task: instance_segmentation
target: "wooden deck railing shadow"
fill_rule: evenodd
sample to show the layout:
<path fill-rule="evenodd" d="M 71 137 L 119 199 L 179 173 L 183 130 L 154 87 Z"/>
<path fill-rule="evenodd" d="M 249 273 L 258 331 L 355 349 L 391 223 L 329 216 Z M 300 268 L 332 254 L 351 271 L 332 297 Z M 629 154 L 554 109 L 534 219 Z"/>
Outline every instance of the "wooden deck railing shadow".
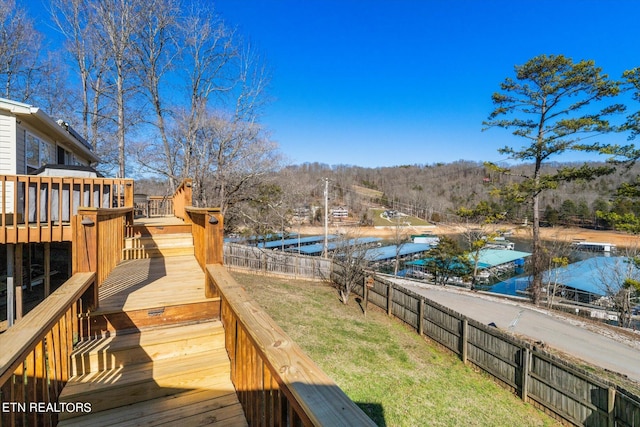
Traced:
<path fill-rule="evenodd" d="M 0 244 L 4 243 L 70 241 L 72 240 L 70 223 L 80 206 L 100 208 L 133 207 L 133 181 L 129 179 L 62 177 L 22 175 L 0 175 Z"/>
<path fill-rule="evenodd" d="M 0 411 L 1 425 L 6 426 L 22 425 L 53 426 L 57 425 L 59 408 L 46 406 L 57 404 L 59 395 L 70 376 L 69 356 L 74 345 L 83 337 L 89 334 L 89 321 L 87 313 L 95 304 L 94 296 L 97 285 L 95 273 L 88 272 L 75 274 L 46 299 L 18 322 L 0 336 L 0 402 L 12 405 L 9 411 Z M 88 408 L 74 408 L 73 411 L 82 411 Z"/>

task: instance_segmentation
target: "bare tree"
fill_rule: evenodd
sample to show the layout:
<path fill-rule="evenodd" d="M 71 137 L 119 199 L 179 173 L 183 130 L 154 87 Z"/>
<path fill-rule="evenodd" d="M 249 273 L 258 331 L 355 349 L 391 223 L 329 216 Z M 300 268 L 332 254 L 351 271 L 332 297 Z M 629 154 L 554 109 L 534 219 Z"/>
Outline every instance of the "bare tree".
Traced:
<path fill-rule="evenodd" d="M 640 294 L 640 259 L 637 248 L 628 248 L 626 251 L 626 256 L 611 258 L 599 258 L 596 267 L 596 272 L 593 278 L 596 284 L 604 293 L 612 307 L 617 313 L 620 327 L 630 327 L 633 304 L 632 300 Z"/>
<path fill-rule="evenodd" d="M 46 46 L 43 35 L 36 30 L 33 20 L 28 17 L 25 9 L 17 6 L 14 0 L 8 0 L 0 3 L 0 83 L 1 87 L 0 91 L 3 97 L 35 105 L 51 114 L 62 115 L 68 115 L 74 98 L 66 78 L 66 71 L 62 64 L 60 56 L 55 52 L 47 52 Z"/>
<path fill-rule="evenodd" d="M 134 35 L 140 24 L 140 12 L 142 4 L 138 2 L 131 2 L 127 0 L 99 0 L 91 3 L 95 12 L 95 30 L 101 45 L 105 47 L 105 54 L 108 59 L 109 75 L 115 85 L 112 92 L 116 115 L 116 133 L 118 160 L 118 176 L 126 177 L 126 160 L 125 143 L 128 124 L 132 121 L 134 115 L 127 104 L 129 97 L 133 95 L 137 89 L 135 79 L 135 70 L 133 48 L 135 41 Z"/>
<path fill-rule="evenodd" d="M 355 287 L 363 284 L 364 274 L 365 269 L 369 263 L 368 259 L 371 255 L 370 249 L 363 242 L 357 229 L 354 229 L 340 236 L 340 238 L 334 241 L 335 249 L 332 254 L 333 261 L 336 266 L 336 270 L 332 276 L 332 281 L 334 285 L 338 290 L 341 301 L 346 305 Z"/>
<path fill-rule="evenodd" d="M 154 163 L 139 157 L 139 161 L 147 166 L 158 164 L 162 166 L 163 174 L 167 176 L 172 193 L 179 183 L 175 165 L 172 161 L 172 151 L 167 122 L 171 118 L 168 106 L 169 101 L 162 96 L 162 91 L 167 85 L 167 81 L 174 66 L 174 60 L 179 54 L 177 34 L 178 28 L 179 6 L 177 0 L 145 0 L 140 11 L 140 21 L 136 35 L 137 42 L 134 46 L 134 53 L 138 59 L 136 69 L 140 82 L 142 92 L 147 98 L 155 117 L 151 120 L 156 130 L 161 143 L 162 151 L 161 160 Z M 149 154 L 148 150 L 143 153 Z"/>

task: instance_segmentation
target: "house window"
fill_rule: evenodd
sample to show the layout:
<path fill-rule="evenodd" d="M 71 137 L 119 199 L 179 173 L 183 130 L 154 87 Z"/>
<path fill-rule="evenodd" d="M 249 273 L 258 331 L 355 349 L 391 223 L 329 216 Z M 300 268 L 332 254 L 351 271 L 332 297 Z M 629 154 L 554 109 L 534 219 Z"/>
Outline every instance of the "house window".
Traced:
<path fill-rule="evenodd" d="M 26 159 L 28 167 L 36 169 L 43 165 L 55 163 L 55 157 L 56 153 L 55 146 L 46 142 L 39 138 L 27 132 L 26 139 Z"/>
<path fill-rule="evenodd" d="M 28 166 L 37 169 L 40 165 L 40 157 L 39 153 L 40 147 L 40 140 L 34 136 L 27 133 L 26 138 L 26 161 Z"/>

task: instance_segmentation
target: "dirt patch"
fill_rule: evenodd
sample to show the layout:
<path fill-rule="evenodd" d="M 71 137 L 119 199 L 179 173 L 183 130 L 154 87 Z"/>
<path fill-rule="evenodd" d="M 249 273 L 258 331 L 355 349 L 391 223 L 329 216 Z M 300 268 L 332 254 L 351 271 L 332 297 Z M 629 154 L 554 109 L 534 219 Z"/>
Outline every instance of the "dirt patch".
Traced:
<path fill-rule="evenodd" d="M 640 247 L 640 236 L 616 231 L 604 230 L 591 230 L 573 227 L 542 227 L 541 232 L 542 239 L 551 241 L 556 240 L 569 242 L 578 241 L 587 241 L 613 243 L 619 247 Z M 329 227 L 329 234 L 337 234 L 352 233 L 356 236 L 371 237 L 393 238 L 399 231 L 394 227 L 352 227 L 337 223 Z M 408 227 L 402 230 L 403 234 L 415 234 L 426 233 L 438 235 L 462 234 L 467 227 L 463 225 L 453 224 L 439 224 L 434 226 L 420 226 Z M 531 238 L 531 227 L 511 225 L 498 225 L 496 229 L 512 231 L 514 236 L 521 238 Z M 305 235 L 320 235 L 324 233 L 324 228 L 320 226 L 303 226 L 298 232 Z"/>

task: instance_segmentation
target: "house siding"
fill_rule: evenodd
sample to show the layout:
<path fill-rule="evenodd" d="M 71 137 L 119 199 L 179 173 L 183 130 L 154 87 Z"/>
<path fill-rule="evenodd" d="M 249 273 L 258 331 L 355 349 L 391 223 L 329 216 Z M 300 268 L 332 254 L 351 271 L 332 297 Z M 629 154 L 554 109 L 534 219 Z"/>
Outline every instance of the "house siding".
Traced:
<path fill-rule="evenodd" d="M 4 114 L 0 114 L 0 175 L 15 175 L 17 172 L 17 164 L 15 146 L 16 120 L 13 116 Z M 0 202 L 4 201 L 4 203 L 0 203 L 0 213 L 3 209 L 5 213 L 12 213 L 14 209 L 13 206 L 13 196 L 14 192 L 13 183 L 6 182 L 5 186 L 5 190 L 3 195 L 3 189 L 0 183 Z"/>
<path fill-rule="evenodd" d="M 15 117 L 6 115 L 0 114 L 0 174 L 8 175 L 17 173 L 16 164 L 15 140 L 16 124 Z"/>

